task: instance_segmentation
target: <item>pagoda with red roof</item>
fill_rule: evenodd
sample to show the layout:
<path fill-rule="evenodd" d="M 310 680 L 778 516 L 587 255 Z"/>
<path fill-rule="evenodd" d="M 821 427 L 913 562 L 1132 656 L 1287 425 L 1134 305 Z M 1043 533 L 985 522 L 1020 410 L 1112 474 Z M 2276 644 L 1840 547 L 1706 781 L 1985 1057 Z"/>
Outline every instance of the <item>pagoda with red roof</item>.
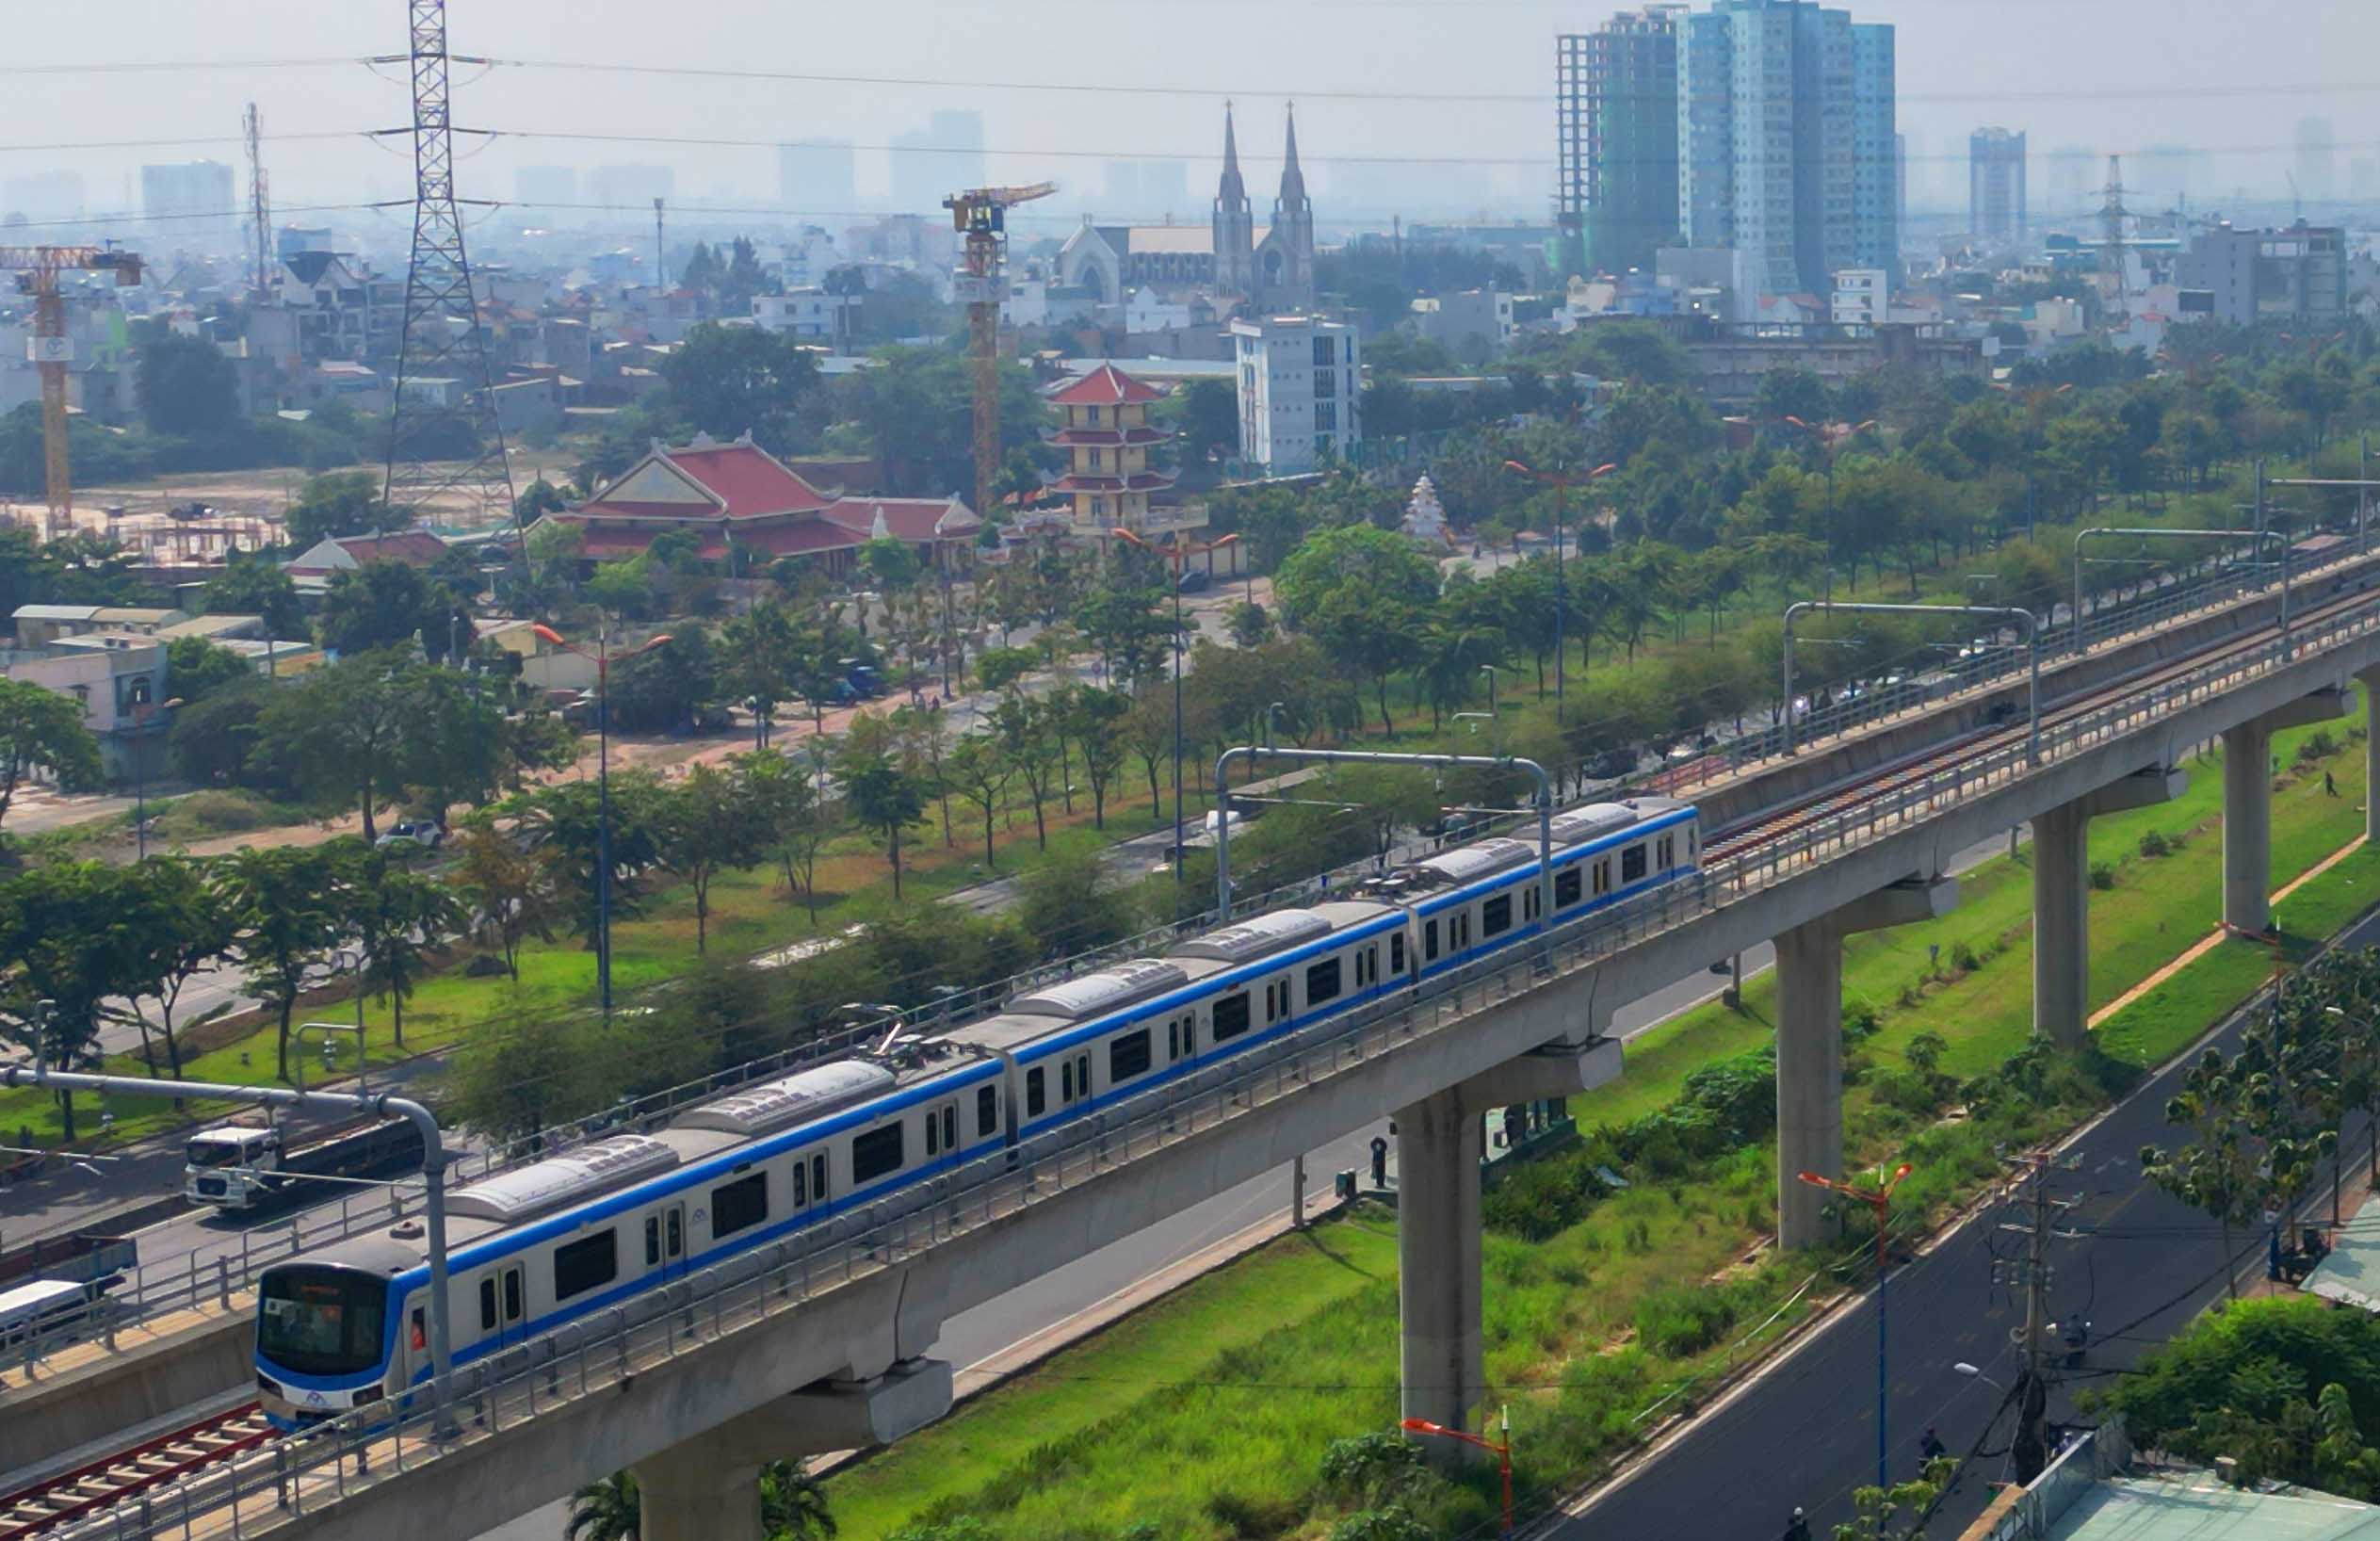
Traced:
<path fill-rule="evenodd" d="M 1056 390 L 1048 398 L 1064 413 L 1064 425 L 1049 441 L 1069 453 L 1069 468 L 1050 490 L 1071 495 L 1073 523 L 1077 536 L 1104 543 L 1115 527 L 1141 532 L 1149 527 L 1149 495 L 1172 487 L 1174 475 L 1150 468 L 1150 450 L 1175 436 L 1148 422 L 1148 404 L 1161 397 L 1158 390 L 1128 376 L 1109 363 Z"/>

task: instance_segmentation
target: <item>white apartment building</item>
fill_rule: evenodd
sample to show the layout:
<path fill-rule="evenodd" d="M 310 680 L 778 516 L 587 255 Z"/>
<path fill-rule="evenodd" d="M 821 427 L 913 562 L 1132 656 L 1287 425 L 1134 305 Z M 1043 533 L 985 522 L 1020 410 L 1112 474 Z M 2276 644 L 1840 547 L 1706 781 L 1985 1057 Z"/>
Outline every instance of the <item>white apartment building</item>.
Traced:
<path fill-rule="evenodd" d="M 1352 325 L 1304 316 L 1284 316 L 1231 322 L 1238 369 L 1240 457 L 1280 476 L 1310 471 L 1328 459 L 1351 460 L 1361 438 L 1360 409 L 1361 367 L 1359 335 Z"/>
<path fill-rule="evenodd" d="M 1881 268 L 1842 268 L 1835 272 L 1830 319 L 1837 325 L 1875 325 L 1890 319 L 1887 272 Z"/>

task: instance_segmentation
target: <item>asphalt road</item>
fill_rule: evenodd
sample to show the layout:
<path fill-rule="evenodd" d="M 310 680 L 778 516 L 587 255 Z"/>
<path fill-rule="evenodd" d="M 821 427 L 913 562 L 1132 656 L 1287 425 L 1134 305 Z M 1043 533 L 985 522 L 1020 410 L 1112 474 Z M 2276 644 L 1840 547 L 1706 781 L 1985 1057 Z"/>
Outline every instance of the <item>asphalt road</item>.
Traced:
<path fill-rule="evenodd" d="M 1551 1533 L 1567 1541 L 1672 1541 L 1680 1537 L 1760 1541 L 1781 1534 L 1792 1505 L 1805 1506 L 1817 1535 L 1851 1517 L 1851 1491 L 1876 1479 L 1876 1304 L 1872 1294 L 1835 1318 L 1741 1394 L 1708 1412 L 1630 1477 Z M 2162 1110 L 2193 1053 L 2152 1079 L 2063 1151 L 2052 1192 L 2078 1202 L 2056 1225 L 2076 1236 L 2049 1244 L 2051 1316 L 2083 1315 L 2096 1328 L 2084 1372 L 2051 1394 L 2051 1421 L 2072 1417 L 2072 1391 L 2134 1361 L 2174 1334 L 2224 1290 L 2222 1233 L 2211 1220 L 2140 1179 L 2136 1159 L 2143 1144 L 2176 1143 Z M 2022 1361 L 2011 1333 L 2022 1325 L 2022 1294 L 1993 1286 L 1991 1257 L 2016 1255 L 2023 1238 L 1997 1229 L 2011 1214 L 1995 1207 L 1889 1277 L 1887 1469 L 1894 1483 L 1916 1475 L 1921 1432 L 1932 1421 L 1953 1454 L 1968 1452 L 2000 1404 L 2000 1389 L 1952 1370 L 1964 1360 L 2007 1387 Z M 1988 1483 L 2005 1475 L 1998 1453 L 1972 1463 L 1928 1533 L 1956 1534 L 1988 1501 Z M 2380 916 L 2349 932 L 2348 946 L 2380 945 Z M 2261 1259 L 2261 1238 L 2235 1238 L 2243 1263 Z M 2211 1040 L 2234 1047 L 2244 1023 L 2235 1017 Z M 2004 1452 L 2009 1422 L 2003 1418 L 1985 1450 Z"/>

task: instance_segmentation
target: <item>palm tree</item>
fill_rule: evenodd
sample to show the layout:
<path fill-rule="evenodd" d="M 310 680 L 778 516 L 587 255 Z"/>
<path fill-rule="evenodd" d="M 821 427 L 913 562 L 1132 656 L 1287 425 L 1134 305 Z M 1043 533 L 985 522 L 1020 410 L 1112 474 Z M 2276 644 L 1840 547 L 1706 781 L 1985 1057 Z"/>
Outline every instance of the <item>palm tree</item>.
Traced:
<path fill-rule="evenodd" d="M 623 1469 L 580 1488 L 573 1495 L 563 1541 L 640 1541 L 640 1498 L 638 1482 L 632 1471 Z"/>
<path fill-rule="evenodd" d="M 807 1541 L 811 1537 L 827 1538 L 836 1536 L 838 1527 L 829 1511 L 826 1493 L 818 1480 L 801 1461 L 773 1462 L 763 1468 L 760 1485 L 763 1529 L 772 1541 Z"/>

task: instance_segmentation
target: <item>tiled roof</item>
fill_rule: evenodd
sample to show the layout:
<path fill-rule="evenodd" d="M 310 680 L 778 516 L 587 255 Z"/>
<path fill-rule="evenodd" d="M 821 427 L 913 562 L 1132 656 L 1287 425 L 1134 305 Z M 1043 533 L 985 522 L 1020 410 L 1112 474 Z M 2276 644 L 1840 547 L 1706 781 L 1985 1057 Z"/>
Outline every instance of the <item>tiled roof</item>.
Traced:
<path fill-rule="evenodd" d="M 825 512 L 825 519 L 864 540 L 872 537 L 880 516 L 888 536 L 917 543 L 974 531 L 981 523 L 975 514 L 952 499 L 848 498 L 840 500 Z"/>
<path fill-rule="evenodd" d="M 829 500 L 809 483 L 750 443 L 673 448 L 666 452 L 669 460 L 725 501 L 731 520 L 758 514 L 821 510 Z"/>
<path fill-rule="evenodd" d="M 1133 379 L 1110 364 L 1104 364 L 1087 375 L 1055 392 L 1050 398 L 1054 403 L 1066 406 L 1142 403 L 1158 399 L 1161 394 L 1154 388 Z"/>

